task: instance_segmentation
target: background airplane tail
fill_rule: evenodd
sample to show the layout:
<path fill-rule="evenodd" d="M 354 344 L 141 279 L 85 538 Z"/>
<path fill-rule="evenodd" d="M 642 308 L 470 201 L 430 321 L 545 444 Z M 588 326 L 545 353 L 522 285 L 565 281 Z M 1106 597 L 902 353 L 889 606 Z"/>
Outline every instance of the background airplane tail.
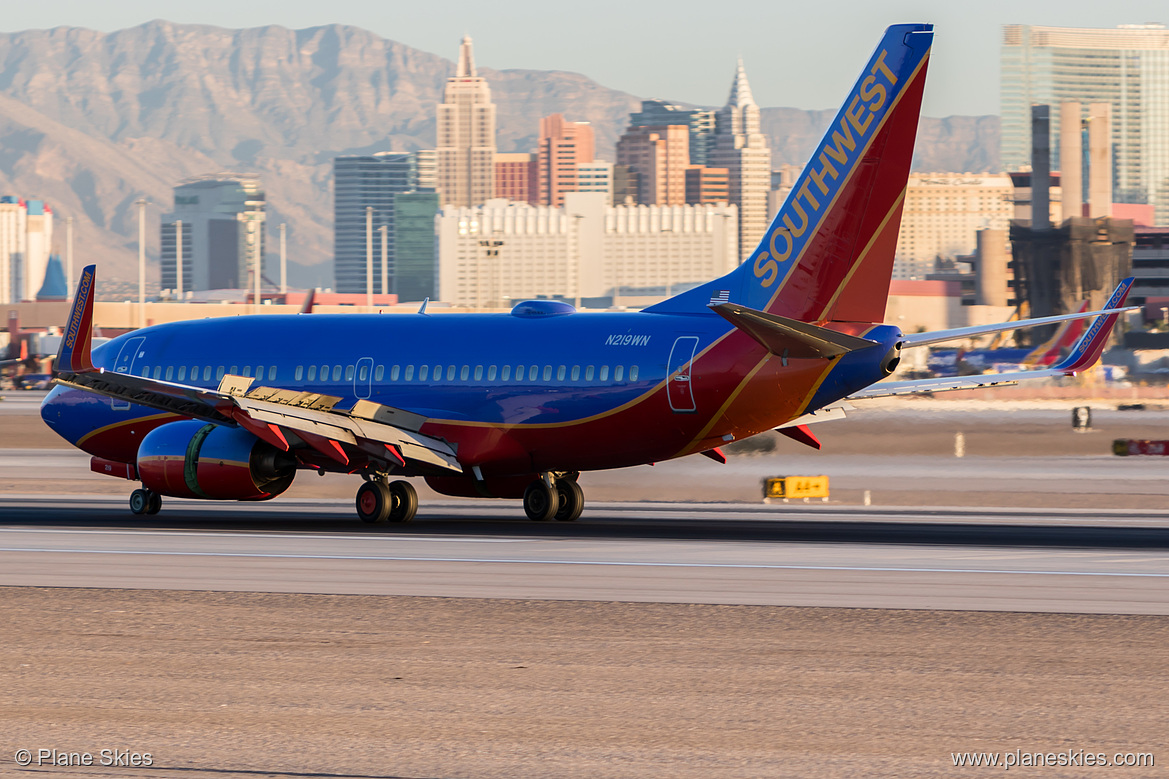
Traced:
<path fill-rule="evenodd" d="M 890 26 L 762 240 L 747 260 L 729 274 L 645 310 L 665 312 L 693 312 L 714 302 L 728 302 L 806 322 L 836 321 L 874 323 L 883 321 L 908 176 L 911 164 L 932 37 L 932 24 Z"/>

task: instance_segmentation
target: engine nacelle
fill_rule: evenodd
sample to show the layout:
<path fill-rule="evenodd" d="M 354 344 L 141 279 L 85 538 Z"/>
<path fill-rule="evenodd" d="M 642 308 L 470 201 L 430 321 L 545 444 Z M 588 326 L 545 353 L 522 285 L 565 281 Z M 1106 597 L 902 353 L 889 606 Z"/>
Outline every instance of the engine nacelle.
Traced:
<path fill-rule="evenodd" d="M 242 429 L 225 427 L 192 420 L 165 424 L 148 433 L 141 442 L 137 456 L 137 470 L 144 487 L 167 496 L 221 500 L 266 500 L 281 494 L 291 485 L 296 471 L 296 459 Z"/>

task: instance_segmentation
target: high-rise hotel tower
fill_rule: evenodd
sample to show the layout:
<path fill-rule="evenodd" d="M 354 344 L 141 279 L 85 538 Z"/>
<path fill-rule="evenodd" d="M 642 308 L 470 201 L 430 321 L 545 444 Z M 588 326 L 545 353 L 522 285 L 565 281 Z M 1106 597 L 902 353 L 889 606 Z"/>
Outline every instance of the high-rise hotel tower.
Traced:
<path fill-rule="evenodd" d="M 443 101 L 437 108 L 437 187 L 441 204 L 462 207 L 477 206 L 494 197 L 494 183 L 496 146 L 495 137 L 495 107 L 491 101 L 489 86 L 484 79 L 477 76 L 472 50 L 472 39 L 468 35 L 462 40 L 455 77 L 447 79 Z"/>
<path fill-rule="evenodd" d="M 753 99 L 743 65 L 740 58 L 727 104 L 717 111 L 714 143 L 709 155 L 708 166 L 728 169 L 728 195 L 730 203 L 738 206 L 740 249 L 744 256 L 752 252 L 768 227 L 768 195 L 770 190 L 771 154 L 767 138 L 760 130 L 760 111 Z"/>
<path fill-rule="evenodd" d="M 1169 30 L 1163 24 L 1139 24 L 1110 29 L 1087 29 L 1017 25 L 1004 25 L 1001 64 L 1002 163 L 1011 171 L 1030 163 L 1031 105 L 1051 105 L 1050 138 L 1060 138 L 1061 113 L 1058 107 L 1065 102 L 1110 104 L 1115 202 L 1148 203 L 1155 205 L 1157 224 L 1169 224 Z M 1062 169 L 1058 143 L 1052 143 L 1052 170 Z"/>

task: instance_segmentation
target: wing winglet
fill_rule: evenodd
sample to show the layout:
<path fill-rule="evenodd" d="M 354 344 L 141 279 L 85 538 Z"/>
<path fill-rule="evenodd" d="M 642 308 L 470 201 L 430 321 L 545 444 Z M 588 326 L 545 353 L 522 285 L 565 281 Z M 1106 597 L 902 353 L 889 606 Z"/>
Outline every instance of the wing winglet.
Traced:
<path fill-rule="evenodd" d="M 1119 313 L 1111 313 L 1097 317 L 1091 326 L 1086 330 L 1067 357 L 1051 368 L 1069 374 L 1073 374 L 1092 366 L 1100 357 L 1119 317 Z M 1121 308 L 1135 280 L 1131 277 L 1121 281 L 1105 306 L 1105 310 L 1113 310 Z"/>
<path fill-rule="evenodd" d="M 96 265 L 89 265 L 83 269 L 72 304 L 64 337 L 62 339 L 57 358 L 57 371 L 76 373 L 94 372 L 91 355 L 93 313 L 96 272 Z"/>

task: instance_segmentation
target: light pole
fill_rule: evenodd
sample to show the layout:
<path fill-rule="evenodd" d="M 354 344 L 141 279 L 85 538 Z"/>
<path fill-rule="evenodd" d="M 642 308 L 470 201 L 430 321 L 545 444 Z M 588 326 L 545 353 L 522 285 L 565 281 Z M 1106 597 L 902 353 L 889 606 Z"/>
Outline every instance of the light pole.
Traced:
<path fill-rule="evenodd" d="M 581 283 L 583 259 L 583 252 L 581 246 L 581 221 L 586 216 L 582 214 L 573 214 L 575 230 L 576 243 L 575 284 L 574 306 L 578 311 L 581 306 Z"/>
<path fill-rule="evenodd" d="M 250 219 L 247 223 L 253 260 L 254 302 L 254 313 L 260 313 L 261 297 L 262 255 L 257 227 L 259 223 Z"/>
<path fill-rule="evenodd" d="M 388 252 L 387 237 L 388 233 L 387 226 L 383 224 L 379 227 L 381 248 L 381 293 L 385 296 L 388 292 Z"/>
<path fill-rule="evenodd" d="M 145 210 L 149 201 L 144 198 L 139 198 L 134 203 L 138 206 L 139 236 L 139 291 L 138 328 L 145 328 Z"/>
<path fill-rule="evenodd" d="M 66 232 L 67 236 L 66 245 L 66 295 L 67 299 L 72 299 L 73 267 L 73 217 L 71 216 L 66 218 Z"/>
<path fill-rule="evenodd" d="M 373 286 L 373 254 L 372 233 L 373 207 L 366 207 L 366 304 L 367 308 L 372 309 L 373 301 L 372 284 Z"/>
<path fill-rule="evenodd" d="M 182 271 L 184 271 L 184 267 L 182 267 L 182 221 L 181 219 L 174 222 L 174 274 L 175 280 L 174 285 L 175 297 L 178 297 L 180 303 L 182 303 Z"/>
<path fill-rule="evenodd" d="M 280 290 L 282 295 L 287 292 L 287 266 L 286 243 L 286 223 L 282 223 L 279 228 L 280 244 Z"/>

